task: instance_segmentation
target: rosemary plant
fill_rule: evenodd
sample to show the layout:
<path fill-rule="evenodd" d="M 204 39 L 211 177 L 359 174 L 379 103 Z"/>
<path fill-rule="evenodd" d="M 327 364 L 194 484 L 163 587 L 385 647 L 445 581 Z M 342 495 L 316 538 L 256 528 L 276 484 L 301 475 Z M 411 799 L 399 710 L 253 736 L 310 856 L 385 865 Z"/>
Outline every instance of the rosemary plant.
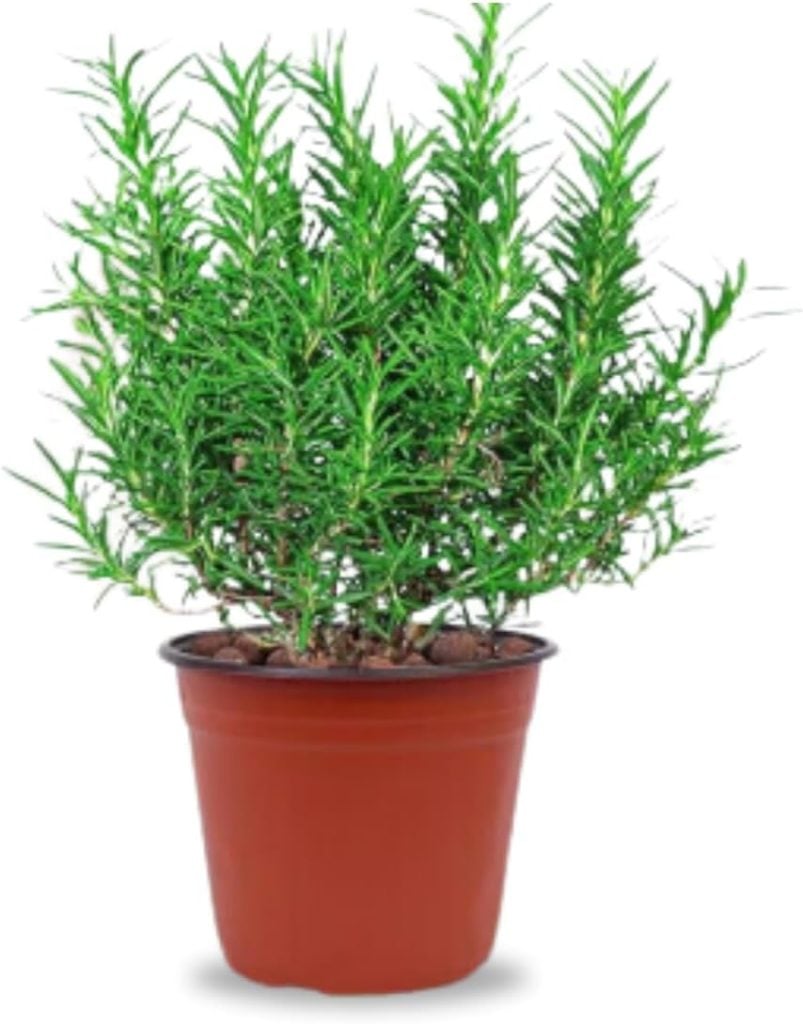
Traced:
<path fill-rule="evenodd" d="M 695 308 L 666 325 L 652 311 L 653 287 L 644 280 L 638 228 L 654 199 L 653 159 L 639 159 L 638 144 L 661 90 L 652 88 L 652 71 L 613 82 L 589 64 L 566 79 L 584 113 L 569 120 L 569 138 L 580 159 L 578 173 L 553 173 L 554 217 L 538 232 L 527 221 L 528 191 L 518 130 L 521 111 L 509 77 L 515 55 L 502 40 L 503 4 L 474 4 L 476 33 L 456 36 L 466 67 L 457 83 L 438 82 L 442 108 L 431 131 L 389 123 L 390 154 L 382 159 L 368 115 L 370 87 L 356 101 L 345 94 L 342 45 L 315 54 L 307 64 L 272 60 L 264 48 L 243 65 L 222 48 L 215 60 L 185 60 L 148 89 L 140 83 L 142 51 L 123 63 L 111 43 L 107 57 L 85 61 L 88 132 L 115 172 L 115 187 L 76 203 L 74 217 L 61 225 L 80 249 L 64 273 L 64 291 L 46 310 L 72 312 L 75 334 L 52 365 L 90 442 L 65 463 L 39 442 L 55 483 L 28 482 L 58 506 L 54 519 L 72 535 L 55 546 L 77 572 L 161 603 L 161 571 L 166 564 L 182 579 L 185 599 L 207 591 L 225 619 L 235 606 L 256 614 L 297 652 L 338 624 L 352 624 L 387 639 L 428 608 L 436 628 L 454 608 L 496 629 L 519 603 L 557 587 L 632 580 L 690 536 L 676 503 L 695 470 L 727 449 L 709 418 L 723 371 L 710 352 L 746 282 L 743 264 L 712 289 L 692 285 Z M 203 123 L 164 104 L 164 94 L 178 74 L 188 74 L 215 97 L 220 117 Z M 202 127 L 218 140 L 226 163 L 218 174 L 192 166 L 181 137 Z M 307 113 L 316 145 L 280 133 L 287 107 L 300 104 Z"/>

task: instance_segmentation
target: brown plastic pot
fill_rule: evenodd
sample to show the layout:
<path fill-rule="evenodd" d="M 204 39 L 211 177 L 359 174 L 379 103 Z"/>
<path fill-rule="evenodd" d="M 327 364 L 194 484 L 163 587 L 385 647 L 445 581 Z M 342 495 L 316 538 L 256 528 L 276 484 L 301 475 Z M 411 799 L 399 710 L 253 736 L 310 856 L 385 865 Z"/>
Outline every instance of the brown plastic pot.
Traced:
<path fill-rule="evenodd" d="M 540 662 L 556 650 L 543 640 L 531 654 L 513 659 L 465 666 L 428 666 L 390 670 L 315 670 L 227 664 L 187 653 L 191 635 L 164 644 L 161 655 L 177 666 L 182 703 L 190 731 L 217 928 L 225 955 L 233 970 L 262 983 L 310 987 L 332 993 L 376 993 L 424 988 L 454 981 L 472 972 L 488 958 L 496 931 L 524 738 L 535 698 Z"/>

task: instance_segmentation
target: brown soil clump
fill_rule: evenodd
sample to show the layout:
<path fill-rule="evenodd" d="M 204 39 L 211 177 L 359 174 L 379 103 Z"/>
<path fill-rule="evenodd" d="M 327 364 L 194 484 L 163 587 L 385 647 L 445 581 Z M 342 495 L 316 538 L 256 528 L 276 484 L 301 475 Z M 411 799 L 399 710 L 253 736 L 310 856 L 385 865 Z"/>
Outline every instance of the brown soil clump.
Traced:
<path fill-rule="evenodd" d="M 477 638 L 473 633 L 467 630 L 455 630 L 442 633 L 431 643 L 427 652 L 430 662 L 439 665 L 469 663 L 477 660 Z"/>
<path fill-rule="evenodd" d="M 236 647 L 232 646 L 225 646 L 217 651 L 214 655 L 214 660 L 237 663 L 247 663 L 247 659 L 244 653 Z"/>

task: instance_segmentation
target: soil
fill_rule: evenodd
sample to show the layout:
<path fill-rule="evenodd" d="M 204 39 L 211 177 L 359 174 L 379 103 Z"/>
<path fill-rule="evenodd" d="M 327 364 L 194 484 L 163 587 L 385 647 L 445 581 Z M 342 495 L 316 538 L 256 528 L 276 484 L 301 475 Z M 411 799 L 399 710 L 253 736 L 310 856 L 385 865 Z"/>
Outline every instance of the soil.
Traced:
<path fill-rule="evenodd" d="M 530 654 L 537 646 L 537 642 L 518 635 L 498 636 L 475 629 L 445 629 L 426 642 L 425 627 L 413 626 L 393 643 L 352 630 L 341 629 L 331 632 L 326 642 L 321 638 L 304 655 L 299 655 L 259 632 L 221 631 L 199 634 L 186 646 L 189 653 L 228 663 L 319 669 L 353 667 L 376 670 L 393 670 L 397 668 L 480 663 L 521 657 Z"/>

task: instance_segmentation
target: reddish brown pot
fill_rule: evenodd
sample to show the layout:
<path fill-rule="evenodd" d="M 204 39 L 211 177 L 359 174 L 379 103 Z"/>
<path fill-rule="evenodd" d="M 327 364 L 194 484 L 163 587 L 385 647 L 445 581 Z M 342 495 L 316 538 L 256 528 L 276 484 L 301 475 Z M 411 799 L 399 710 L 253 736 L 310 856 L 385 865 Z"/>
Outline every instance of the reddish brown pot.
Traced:
<path fill-rule="evenodd" d="M 533 707 L 540 664 L 555 649 L 544 641 L 527 657 L 471 666 L 405 668 L 397 671 L 308 670 L 228 665 L 184 653 L 190 637 L 182 637 L 163 646 L 162 656 L 177 665 L 182 703 L 190 731 L 217 926 L 227 961 L 239 973 L 263 983 L 304 986 L 335 993 L 366 993 L 416 989 L 453 981 L 476 969 L 490 954 L 497 923 L 525 732 Z"/>

